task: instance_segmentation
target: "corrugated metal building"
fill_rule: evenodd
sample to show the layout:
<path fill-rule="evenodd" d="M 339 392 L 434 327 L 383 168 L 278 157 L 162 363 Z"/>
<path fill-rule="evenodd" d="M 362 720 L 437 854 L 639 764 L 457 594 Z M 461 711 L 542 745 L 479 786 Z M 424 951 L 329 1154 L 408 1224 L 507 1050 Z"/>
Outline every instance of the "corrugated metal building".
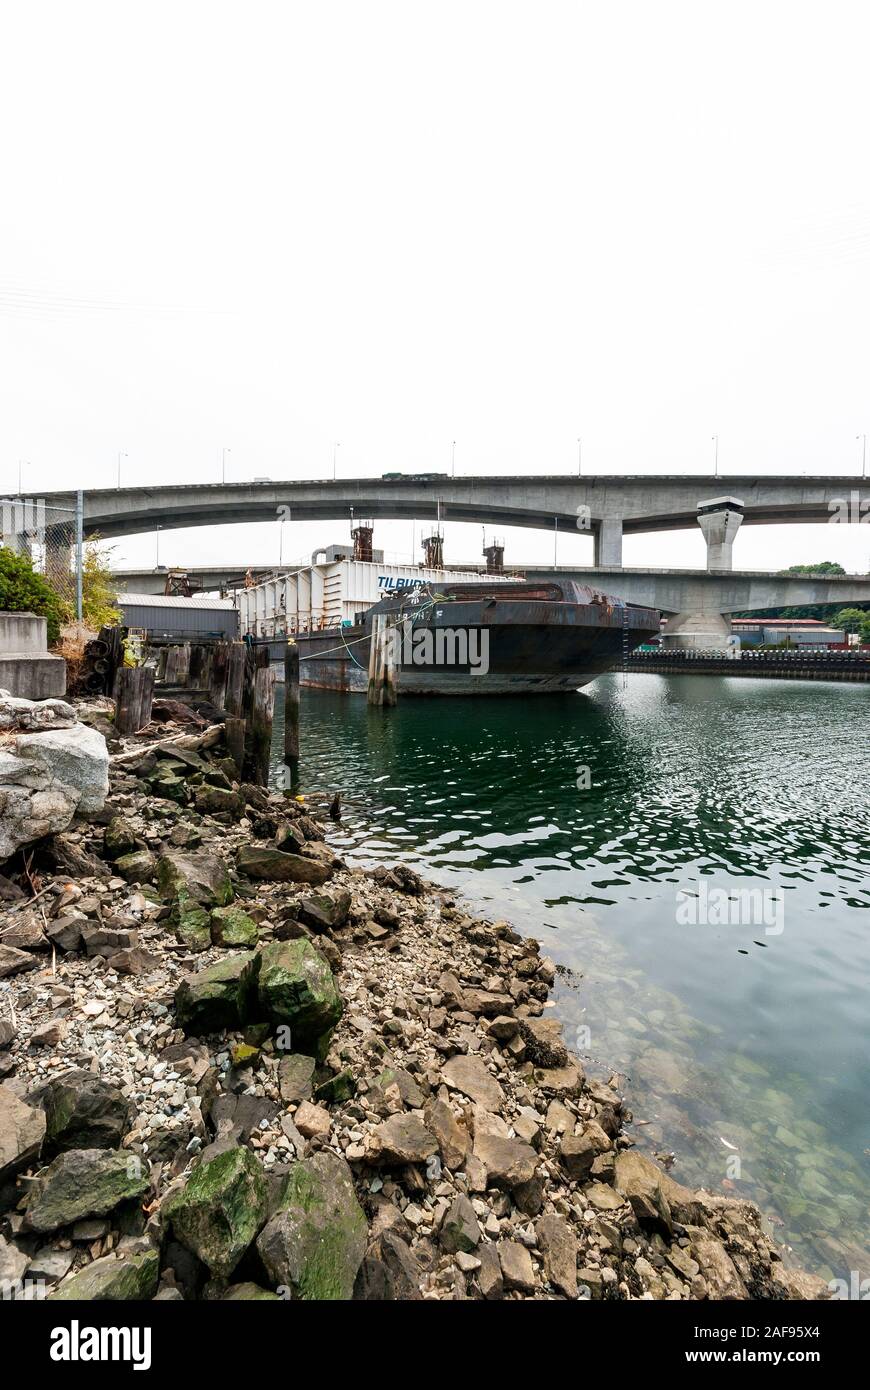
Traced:
<path fill-rule="evenodd" d="M 122 622 L 129 627 L 145 629 L 151 639 L 169 639 L 192 640 L 212 638 L 233 640 L 238 637 L 238 613 L 232 600 L 200 595 L 189 597 L 125 593 L 118 593 L 117 603 L 122 615 Z"/>

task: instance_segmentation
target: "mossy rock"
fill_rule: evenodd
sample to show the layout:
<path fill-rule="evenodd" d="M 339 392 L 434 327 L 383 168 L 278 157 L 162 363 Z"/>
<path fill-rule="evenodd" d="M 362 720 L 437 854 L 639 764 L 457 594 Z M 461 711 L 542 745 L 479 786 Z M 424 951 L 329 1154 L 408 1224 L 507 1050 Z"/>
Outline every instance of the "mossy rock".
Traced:
<path fill-rule="evenodd" d="M 138 837 L 136 832 L 126 818 L 120 815 L 112 817 L 104 832 L 104 850 L 106 859 L 113 861 L 130 854 L 136 850 Z"/>
<path fill-rule="evenodd" d="M 239 907 L 234 905 L 212 909 L 210 917 L 210 928 L 211 940 L 216 946 L 243 948 L 252 948 L 256 946 L 259 938 L 259 930 L 256 922 Z"/>
<path fill-rule="evenodd" d="M 267 1184 L 261 1165 L 249 1149 L 237 1146 L 201 1163 L 195 1170 L 184 1188 L 170 1201 L 168 1214 L 176 1239 L 201 1260 L 215 1277 L 224 1278 L 229 1276 L 257 1235 L 267 1215 Z"/>
<path fill-rule="evenodd" d="M 325 959 L 305 937 L 271 943 L 259 952 L 260 966 L 257 987 L 258 1016 L 280 1026 L 289 1026 L 293 1049 L 305 1051 L 313 1048 L 313 1055 L 324 1056 L 327 1039 L 342 1013 L 342 1004 L 331 969 Z"/>
<path fill-rule="evenodd" d="M 251 1003 L 255 996 L 256 980 L 260 962 L 257 954 L 248 952 L 226 958 L 181 982 L 175 994 L 176 1019 L 186 1033 L 200 1035 L 241 1027 L 248 1017 Z"/>
<path fill-rule="evenodd" d="M 233 899 L 233 891 L 228 872 L 222 861 L 215 855 L 203 852 L 185 852 L 173 850 L 163 853 L 157 863 L 157 882 L 165 901 L 180 903 L 182 907 L 191 902 L 210 908 L 228 905 Z"/>
<path fill-rule="evenodd" d="M 257 1240 L 257 1248 L 270 1279 L 277 1288 L 289 1290 L 296 1298 L 313 1301 L 350 1300 L 355 1279 L 364 1256 L 368 1237 L 366 1218 L 356 1198 L 351 1172 L 345 1160 L 329 1151 L 322 1151 L 292 1166 L 278 1207 Z"/>
<path fill-rule="evenodd" d="M 25 1215 L 26 1228 L 40 1232 L 53 1231 L 88 1217 L 106 1215 L 124 1202 L 142 1198 L 149 1188 L 149 1166 L 130 1152 L 95 1149 L 76 1149 L 62 1153 L 40 1173 L 29 1190 Z"/>
<path fill-rule="evenodd" d="M 183 906 L 178 905 L 174 908 L 170 919 L 177 937 L 190 951 L 199 952 L 209 949 L 212 943 L 209 912 L 197 903 L 188 903 Z"/>
<path fill-rule="evenodd" d="M 159 1253 L 156 1249 L 139 1254 L 120 1256 L 110 1255 L 97 1260 L 67 1279 L 48 1296 L 48 1301 L 132 1301 L 151 1300 L 156 1292 L 159 1274 Z"/>
<path fill-rule="evenodd" d="M 154 856 L 148 849 L 132 852 L 122 855 L 114 861 L 113 868 L 116 873 L 130 883 L 146 883 L 153 878 L 156 862 Z"/>

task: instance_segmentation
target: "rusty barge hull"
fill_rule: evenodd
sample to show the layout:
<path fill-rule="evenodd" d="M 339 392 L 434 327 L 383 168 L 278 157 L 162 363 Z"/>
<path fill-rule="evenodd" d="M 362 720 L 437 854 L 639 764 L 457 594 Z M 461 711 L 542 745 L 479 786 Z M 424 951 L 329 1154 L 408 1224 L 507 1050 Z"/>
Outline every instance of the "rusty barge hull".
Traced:
<path fill-rule="evenodd" d="M 627 605 L 564 580 L 560 585 L 513 584 L 496 588 L 483 584 L 451 585 L 442 593 L 434 589 L 406 597 L 389 598 L 376 605 L 351 626 L 290 634 L 300 647 L 300 683 L 311 687 L 355 693 L 366 693 L 373 616 L 380 613 L 405 624 L 406 644 L 399 649 L 411 659 L 398 662 L 398 687 L 401 695 L 497 695 L 572 692 L 620 664 L 624 656 L 659 633 L 659 619 L 656 611 Z M 425 659 L 427 642 L 437 652 L 451 648 L 451 632 L 453 650 L 471 656 L 464 664 Z"/>

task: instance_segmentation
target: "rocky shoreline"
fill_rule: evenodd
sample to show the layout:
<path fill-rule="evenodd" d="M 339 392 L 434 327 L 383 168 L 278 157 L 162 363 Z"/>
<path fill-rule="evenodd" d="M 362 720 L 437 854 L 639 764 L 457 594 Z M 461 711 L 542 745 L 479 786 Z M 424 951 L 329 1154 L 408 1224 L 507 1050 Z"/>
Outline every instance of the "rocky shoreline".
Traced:
<path fill-rule="evenodd" d="M 685 1188 L 634 1147 L 617 1083 L 591 1080 L 564 1044 L 549 998 L 556 970 L 534 940 L 465 912 L 462 903 L 401 865 L 368 870 L 342 864 L 303 801 L 239 782 L 221 729 L 176 708 L 178 723 L 122 743 L 103 709 L 92 705 L 71 713 L 7 712 L 6 730 L 88 725 L 113 747 L 105 801 L 95 810 L 93 775 L 84 812 L 9 861 L 0 876 L 0 1284 L 4 1297 L 67 1299 L 779 1299 L 828 1297 L 824 1281 L 787 1267 L 752 1203 Z"/>

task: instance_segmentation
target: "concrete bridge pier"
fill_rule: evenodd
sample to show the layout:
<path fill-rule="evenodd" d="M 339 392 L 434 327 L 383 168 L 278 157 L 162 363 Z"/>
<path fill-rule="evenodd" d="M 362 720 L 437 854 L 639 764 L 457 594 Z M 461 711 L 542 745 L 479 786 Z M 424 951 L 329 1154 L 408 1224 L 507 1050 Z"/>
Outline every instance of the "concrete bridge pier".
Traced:
<path fill-rule="evenodd" d="M 733 541 L 743 520 L 744 502 L 733 497 L 721 497 L 698 503 L 698 523 L 705 538 L 707 549 L 707 570 L 712 571 L 733 570 Z"/>
<path fill-rule="evenodd" d="M 622 567 L 623 522 L 621 517 L 604 517 L 599 523 L 594 535 L 594 549 L 593 562 L 595 566 Z"/>
<path fill-rule="evenodd" d="M 669 618 L 663 645 L 670 648 L 710 650 L 726 650 L 731 624 L 712 603 L 715 597 L 712 590 L 708 587 L 698 592 L 698 605 L 688 607 Z M 733 497 L 722 497 L 698 502 L 698 522 L 707 544 L 707 572 L 730 572 L 733 566 L 732 553 L 734 539 L 743 519 L 743 501 Z"/>

